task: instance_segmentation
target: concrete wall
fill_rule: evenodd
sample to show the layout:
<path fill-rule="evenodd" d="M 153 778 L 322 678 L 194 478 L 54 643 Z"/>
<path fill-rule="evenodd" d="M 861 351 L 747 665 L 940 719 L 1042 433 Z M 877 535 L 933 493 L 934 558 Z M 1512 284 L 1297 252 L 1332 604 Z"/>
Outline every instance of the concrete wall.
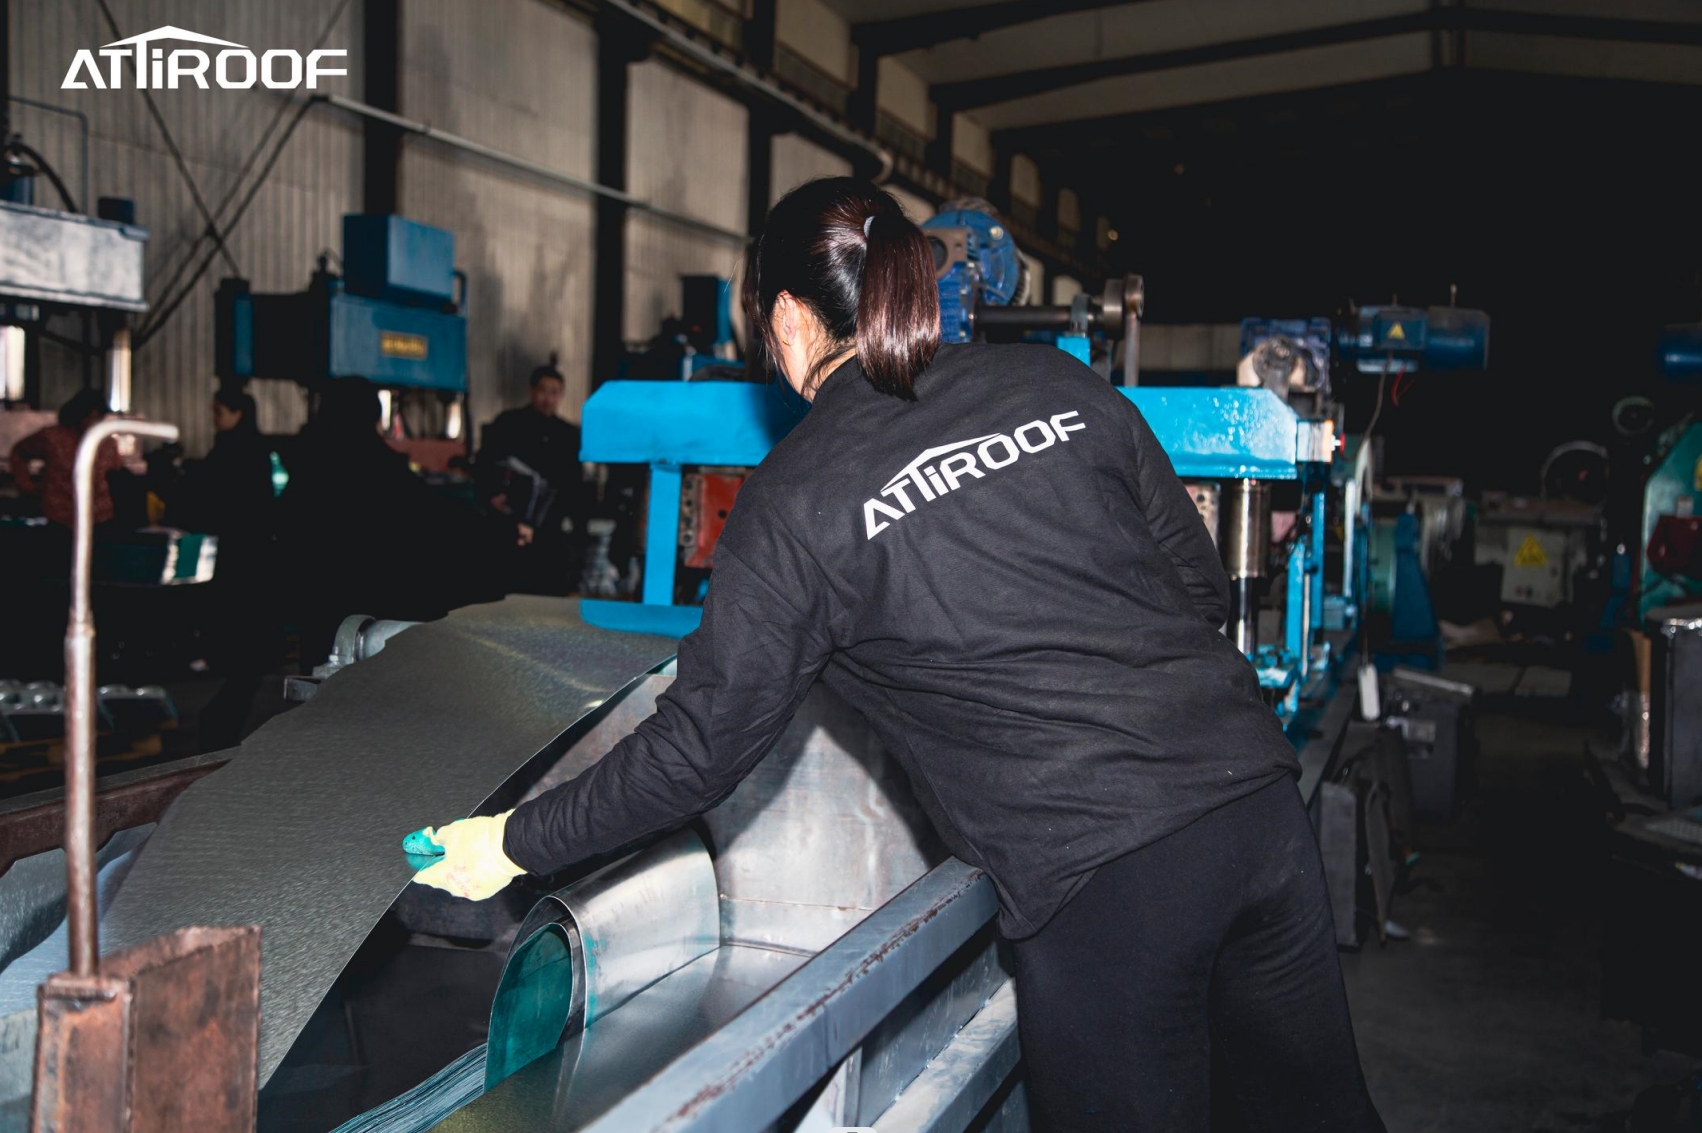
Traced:
<path fill-rule="evenodd" d="M 661 62 L 652 60 L 632 67 L 629 112 L 630 124 L 628 189 L 638 197 L 736 232 L 744 232 L 747 195 L 746 110 L 737 102 L 707 88 Z M 744 242 L 705 233 L 648 215 L 634 214 L 628 219 L 625 337 L 634 343 L 654 337 L 663 317 L 681 311 L 679 276 L 683 274 L 713 274 L 736 278 Z"/>
<path fill-rule="evenodd" d="M 878 67 L 877 100 L 878 108 L 923 135 L 931 135 L 934 130 L 927 84 L 921 77 L 894 57 L 882 57 Z"/>
<path fill-rule="evenodd" d="M 953 138 L 953 152 L 955 159 L 986 175 L 992 175 L 994 168 L 993 150 L 989 131 L 974 118 L 963 113 L 955 116 Z"/>
<path fill-rule="evenodd" d="M 147 294 L 158 305 L 171 275 L 186 260 L 198 268 L 211 246 L 205 241 L 190 260 L 191 245 L 205 226 L 141 96 L 126 83 L 125 91 L 59 89 L 74 53 L 168 23 L 263 50 L 275 47 L 310 48 L 325 34 L 324 47 L 349 49 L 348 78 L 325 79 L 321 89 L 346 94 L 359 93 L 360 8 L 353 3 L 330 25 L 338 0 L 295 0 L 287 4 L 227 4 L 212 0 L 176 0 L 168 7 L 149 0 L 111 0 L 120 35 L 110 33 L 95 4 L 60 0 L 14 0 L 8 5 L 12 93 L 77 109 L 90 118 L 92 184 L 85 193 L 80 183 L 80 132 L 73 119 L 15 106 L 12 127 L 49 158 L 89 212 L 99 195 L 134 198 L 138 221 L 152 233 L 146 256 Z M 228 245 L 237 268 L 216 257 L 160 332 L 137 350 L 133 367 L 134 409 L 151 417 L 177 422 L 190 452 L 203 452 L 211 440 L 209 399 L 215 384 L 213 373 L 213 297 L 220 278 L 241 273 L 259 290 L 299 290 L 307 284 L 319 251 L 339 247 L 342 214 L 360 209 L 360 129 L 342 114 L 314 108 L 302 118 L 241 220 L 230 228 Z M 274 146 L 298 104 L 266 89 L 226 90 L 214 88 L 153 91 L 156 104 L 209 208 L 246 191 L 256 178 L 238 176 L 271 121 L 283 111 L 285 119 L 270 143 Z M 284 382 L 255 383 L 263 429 L 292 432 L 305 417 L 305 402 L 297 388 Z M 50 344 L 42 352 L 42 401 L 54 407 L 82 384 L 80 356 Z M 81 332 L 75 316 L 55 318 L 49 329 L 73 338 Z M 58 208 L 52 189 L 41 180 L 38 202 Z"/>
<path fill-rule="evenodd" d="M 776 0 L 776 38 L 791 50 L 827 74 L 847 85 L 854 83 L 848 20 L 819 0 Z"/>
<path fill-rule="evenodd" d="M 822 177 L 851 175 L 852 165 L 848 160 L 796 135 L 782 135 L 775 138 L 773 144 L 770 193 L 770 201 L 776 201 L 791 189 L 807 181 Z"/>
<path fill-rule="evenodd" d="M 593 205 L 590 197 L 428 140 L 414 139 L 404 142 L 400 211 L 416 220 L 455 231 L 457 267 L 469 274 L 468 371 L 472 421 L 481 426 L 502 409 L 525 399 L 528 373 L 556 350 L 568 386 L 564 414 L 576 420 L 590 384 Z M 586 22 L 558 8 L 531 0 L 408 0 L 403 13 L 402 113 L 561 172 L 591 179 L 594 172 L 596 34 Z"/>
<path fill-rule="evenodd" d="M 590 385 L 594 203 L 591 196 L 419 137 L 402 140 L 399 211 L 456 233 L 456 265 L 468 274 L 470 420 L 475 427 L 524 397 L 528 371 L 555 351 L 569 385 L 564 414 L 575 420 Z M 594 178 L 596 33 L 584 15 L 542 0 L 403 0 L 400 112 L 565 174 Z M 319 253 L 340 248 L 342 215 L 362 209 L 362 122 L 323 104 L 307 109 L 229 241 L 235 268 L 215 259 L 159 334 L 141 346 L 135 359 L 135 409 L 181 425 L 191 454 L 203 452 L 212 438 L 206 402 L 213 385 L 213 296 L 220 278 L 241 273 L 258 291 L 287 292 L 305 288 Z M 731 231 L 729 238 L 636 212 L 628 221 L 625 337 L 645 341 L 680 304 L 678 276 L 703 272 L 737 277 L 747 201 L 744 107 L 656 59 L 632 70 L 628 184 L 633 194 Z M 168 281 L 184 262 L 198 268 L 209 246 L 189 252 L 204 224 L 137 92 L 61 91 L 58 86 L 76 50 L 112 41 L 93 0 L 13 0 L 9 6 L 12 86 L 18 95 L 69 105 L 91 117 L 93 187 L 78 184 L 79 140 L 74 121 L 17 107 L 13 125 L 65 172 L 79 196 L 131 196 L 152 236 L 146 259 L 150 298 L 169 300 Z M 349 76 L 326 81 L 323 90 L 361 99 L 361 0 L 234 0 L 112 0 L 122 36 L 168 23 L 255 47 L 346 47 Z M 272 91 L 157 91 L 159 105 L 203 196 L 216 206 L 254 183 L 256 146 L 281 112 L 287 125 L 299 103 Z M 779 0 L 778 35 L 789 48 L 842 81 L 855 77 L 847 21 L 820 0 Z M 775 196 L 811 177 L 849 173 L 848 161 L 798 136 L 782 136 L 775 143 L 771 188 Z M 881 61 L 879 107 L 925 135 L 934 129 L 925 82 L 898 60 Z M 291 433 L 305 420 L 305 396 L 290 382 L 256 382 L 266 432 Z M 52 344 L 43 349 L 43 401 L 55 406 L 82 384 L 84 369 L 78 354 Z M 956 129 L 958 159 L 986 172 L 993 164 L 987 131 L 968 117 Z M 931 202 L 896 191 L 907 211 L 920 220 L 935 211 Z M 51 329 L 75 338 L 78 321 L 59 317 Z M 1018 165 L 1019 194 L 1029 193 L 1031 165 Z M 700 0 L 680 0 L 670 6 L 688 16 Z"/>

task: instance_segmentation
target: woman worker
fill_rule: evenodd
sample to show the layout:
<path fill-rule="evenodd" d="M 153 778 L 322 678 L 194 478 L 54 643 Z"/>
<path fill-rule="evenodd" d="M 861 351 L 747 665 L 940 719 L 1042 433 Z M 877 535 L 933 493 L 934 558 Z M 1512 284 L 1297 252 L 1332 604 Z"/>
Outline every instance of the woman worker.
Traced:
<path fill-rule="evenodd" d="M 744 298 L 748 317 L 783 376 L 813 406 L 746 481 L 721 539 L 700 629 L 680 642 L 677 678 L 652 715 L 592 769 L 507 814 L 461 820 L 435 832 L 447 855 L 416 879 L 474 900 L 490 896 L 522 872 L 545 874 L 675 825 L 718 804 L 769 750 L 818 676 L 863 713 L 897 761 L 950 850 L 989 873 L 1000 897 L 999 929 L 1012 945 L 1028 1094 L 1038 1130 L 1207 1130 L 1215 1092 L 1254 1130 L 1382 1130 L 1357 1062 L 1317 846 L 1294 781 L 1298 765 L 1244 658 L 1223 634 L 1229 584 L 1194 505 L 1138 410 L 1090 369 L 1048 345 L 938 345 L 937 289 L 927 240 L 887 193 L 846 177 L 804 184 L 775 206 L 749 259 Z"/>

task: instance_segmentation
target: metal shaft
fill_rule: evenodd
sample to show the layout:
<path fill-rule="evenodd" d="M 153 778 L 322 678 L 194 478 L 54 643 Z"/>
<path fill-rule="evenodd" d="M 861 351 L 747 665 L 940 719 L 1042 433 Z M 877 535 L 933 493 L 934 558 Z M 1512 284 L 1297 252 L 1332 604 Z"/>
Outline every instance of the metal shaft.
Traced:
<path fill-rule="evenodd" d="M 98 919 L 96 897 L 94 778 L 94 632 L 90 596 L 90 574 L 93 532 L 93 476 L 99 447 L 117 432 L 175 441 L 179 433 L 175 425 L 108 419 L 89 428 L 78 446 L 74 467 L 75 518 L 69 617 L 65 641 L 66 789 L 66 822 L 65 845 L 68 880 L 67 914 L 71 971 L 80 976 L 96 975 L 98 960 Z"/>
<path fill-rule="evenodd" d="M 1221 491 L 1220 510 L 1222 529 L 1219 547 L 1231 584 L 1231 607 L 1229 633 L 1241 651 L 1251 656 L 1257 648 L 1258 580 L 1266 575 L 1270 538 L 1270 485 L 1254 479 L 1238 479 L 1226 483 Z"/>

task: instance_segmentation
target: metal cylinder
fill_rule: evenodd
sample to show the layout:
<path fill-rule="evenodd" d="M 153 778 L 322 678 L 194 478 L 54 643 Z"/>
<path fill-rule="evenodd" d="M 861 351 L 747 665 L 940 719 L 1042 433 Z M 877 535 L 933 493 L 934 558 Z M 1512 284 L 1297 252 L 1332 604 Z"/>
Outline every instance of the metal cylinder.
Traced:
<path fill-rule="evenodd" d="M 1226 482 L 1220 496 L 1221 535 L 1219 546 L 1226 570 L 1231 579 L 1265 577 L 1270 544 L 1270 485 L 1250 478 Z"/>
<path fill-rule="evenodd" d="M 169 441 L 178 439 L 176 425 L 108 419 L 91 426 L 80 441 L 74 462 L 73 481 L 75 507 L 71 572 L 71 598 L 65 643 L 65 689 L 66 859 L 68 878 L 67 914 L 70 970 L 78 976 L 94 976 L 98 962 L 98 913 L 96 895 L 94 772 L 95 699 L 94 647 L 95 635 L 90 596 L 90 583 L 94 519 L 93 480 L 98 449 L 110 436 L 122 432 Z"/>
<path fill-rule="evenodd" d="M 1258 582 L 1266 574 L 1270 540 L 1270 485 L 1254 479 L 1239 479 L 1225 483 L 1220 494 L 1221 535 L 1218 544 L 1231 584 L 1231 606 L 1228 633 L 1243 653 L 1253 655 L 1257 646 Z"/>

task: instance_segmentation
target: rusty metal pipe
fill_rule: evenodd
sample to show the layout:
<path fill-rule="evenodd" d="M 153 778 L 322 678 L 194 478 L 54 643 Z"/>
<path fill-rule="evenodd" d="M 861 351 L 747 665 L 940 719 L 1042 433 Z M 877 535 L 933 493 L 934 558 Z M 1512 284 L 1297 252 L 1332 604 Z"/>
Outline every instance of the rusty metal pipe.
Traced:
<path fill-rule="evenodd" d="M 170 441 L 178 438 L 178 427 L 168 424 L 111 419 L 94 424 L 84 435 L 78 447 L 74 467 L 75 512 L 69 619 L 65 638 L 66 794 L 65 848 L 68 879 L 67 914 L 71 971 L 78 976 L 95 976 L 98 964 L 98 918 L 96 895 L 94 771 L 94 630 L 90 597 L 90 577 L 93 531 L 93 475 L 99 446 L 114 434 L 125 433 Z"/>

